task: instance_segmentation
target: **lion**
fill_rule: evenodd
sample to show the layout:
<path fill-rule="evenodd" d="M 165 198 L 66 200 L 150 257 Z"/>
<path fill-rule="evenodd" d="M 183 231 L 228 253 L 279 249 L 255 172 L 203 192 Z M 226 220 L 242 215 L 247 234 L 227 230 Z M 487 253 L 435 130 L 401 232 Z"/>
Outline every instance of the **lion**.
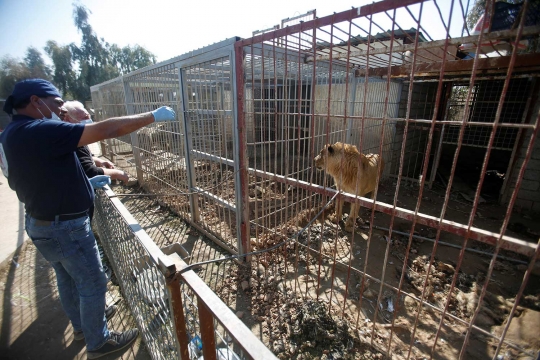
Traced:
<path fill-rule="evenodd" d="M 382 174 L 384 167 L 384 161 L 381 155 L 375 154 L 369 154 L 365 155 L 360 153 L 357 148 L 353 145 L 337 142 L 332 145 L 326 145 L 314 159 L 317 169 L 325 171 L 333 177 L 338 191 L 342 191 L 360 196 L 371 193 L 371 198 L 374 199 L 374 193 L 377 183 L 377 173 Z M 345 230 L 351 232 L 354 228 L 359 209 L 359 205 L 352 203 L 350 215 L 345 224 Z M 335 214 L 329 217 L 332 222 L 337 223 L 341 220 L 342 214 L 343 201 L 338 199 Z M 361 164 L 360 171 L 357 167 Z"/>

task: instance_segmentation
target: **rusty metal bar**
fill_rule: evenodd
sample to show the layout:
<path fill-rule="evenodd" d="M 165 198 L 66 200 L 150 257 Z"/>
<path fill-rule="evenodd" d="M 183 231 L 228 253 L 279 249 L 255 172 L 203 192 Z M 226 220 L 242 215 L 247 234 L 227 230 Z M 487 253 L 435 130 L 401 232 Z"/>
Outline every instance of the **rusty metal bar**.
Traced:
<path fill-rule="evenodd" d="M 246 46 L 272 40 L 276 37 L 284 37 L 288 35 L 294 34 L 299 32 L 302 27 L 305 30 L 309 30 L 335 24 L 335 23 L 357 18 L 364 17 L 378 13 L 423 2 L 427 0 L 386 0 L 345 11 L 295 25 L 291 26 L 268 33 L 263 34 L 247 39 L 239 40 L 235 46 Z"/>
<path fill-rule="evenodd" d="M 512 199 L 508 205 L 507 212 L 501 227 L 501 235 L 505 232 L 510 220 L 510 215 L 522 181 L 522 177 L 531 154 L 533 145 L 538 131 L 537 127 L 533 132 L 529 143 L 529 147 L 522 167 L 517 182 Z M 496 126 L 492 131 L 483 164 L 478 187 L 476 191 L 474 202 L 469 221 L 469 227 L 472 226 L 477 208 L 481 189 L 491 152 L 491 148 L 495 138 L 495 134 Z M 493 257 L 486 275 L 486 281 L 483 286 L 478 301 L 477 307 L 471 319 L 471 324 L 474 324 L 481 307 L 496 261 L 496 256 L 500 250 L 502 241 L 498 238 L 496 244 Z M 514 51 L 511 56 L 507 71 L 508 76 L 506 80 L 500 97 L 501 101 L 499 103 L 495 117 L 495 124 L 499 123 L 506 94 L 510 81 L 517 55 L 517 51 Z M 460 358 L 463 358 L 472 330 L 470 324 L 460 353 Z M 526 16 L 522 16 L 518 28 L 518 32 L 516 36 L 516 43 L 519 43 L 524 27 Z M 530 2 L 526 0 L 523 6 L 523 13 L 525 13 Z M 489 15 L 488 9 L 494 9 L 494 1 L 492 1 L 491 7 L 486 7 L 486 11 Z M 538 118 L 535 125 L 538 127 Z"/>
<path fill-rule="evenodd" d="M 350 257 L 349 262 L 346 279 L 345 283 L 346 285 L 344 293 L 344 297 L 342 311 L 342 316 L 344 316 L 346 307 L 347 296 L 349 293 L 349 283 L 351 272 L 352 257 Z M 344 123 L 347 127 L 347 131 L 345 135 L 346 141 L 344 141 L 346 144 L 351 137 L 352 120 L 349 119 L 347 124 L 347 118 L 349 106 L 345 105 L 344 108 Z M 348 70 L 346 75 L 345 90 L 345 99 L 349 99 L 349 93 L 350 73 Z M 352 96 L 352 104 L 354 104 L 356 95 L 357 82 L 353 75 L 352 87 L 353 85 Z M 350 243 L 349 250 L 352 254 L 354 243 L 354 227 L 353 230 L 353 235 Z M 351 34 L 352 26 L 352 20 L 349 19 L 348 34 Z M 347 42 L 347 52 L 350 53 L 351 41 L 350 43 L 350 37 Z M 346 68 L 349 69 L 350 63 L 350 58 L 351 57 L 347 56 L 346 63 Z M 351 105 L 351 112 L 354 112 L 354 105 Z M 337 240 L 335 244 L 337 247 Z M 319 271 L 319 278 L 320 276 L 320 269 Z M 313 159 L 313 153 L 311 157 Z"/>
<path fill-rule="evenodd" d="M 445 73 L 451 74 L 455 72 L 469 72 L 472 70 L 474 61 L 468 60 L 462 60 L 458 61 L 434 62 L 417 64 L 415 70 L 418 76 L 427 76 L 437 74 L 444 68 Z M 500 56 L 502 57 L 482 58 L 477 58 L 478 64 L 475 71 L 484 76 L 485 72 L 498 73 L 503 69 L 508 67 L 510 60 L 510 56 Z M 515 63 L 516 71 L 538 71 L 540 68 L 540 54 L 522 54 L 517 56 Z M 357 71 L 360 75 L 367 71 L 370 76 L 389 76 L 397 78 L 400 77 L 407 77 L 411 70 L 408 64 L 403 66 L 393 66 L 390 72 L 385 68 L 381 68 Z"/>
<path fill-rule="evenodd" d="M 419 43 L 417 49 L 414 44 L 398 45 L 394 47 L 369 49 L 369 55 L 384 54 L 400 53 L 408 51 L 416 51 L 444 47 L 445 44 L 452 45 L 460 45 L 466 43 L 472 43 L 477 41 L 479 35 L 471 35 L 473 36 L 460 37 Z M 496 31 L 484 35 L 484 38 L 488 40 L 494 40 L 509 37 L 515 37 L 517 33 L 517 30 L 505 30 L 501 31 Z M 528 35 L 532 36 L 540 34 L 540 26 L 532 26 L 523 31 L 524 36 Z M 351 57 L 368 56 L 368 50 L 353 50 L 349 53 Z M 329 60 L 329 55 L 319 55 L 315 56 L 318 61 Z M 338 60 L 346 57 L 337 55 L 333 57 Z M 307 62 L 314 60 L 309 55 L 306 59 Z M 382 68 L 377 71 L 388 71 Z M 406 66 L 410 69 L 410 65 L 401 65 Z M 340 54 L 337 51 L 336 54 Z"/>
<path fill-rule="evenodd" d="M 442 96 L 443 88 L 443 83 L 439 82 L 436 94 L 432 122 L 429 132 L 427 147 L 425 151 L 420 189 L 419 189 L 417 205 L 415 210 L 415 214 L 419 212 L 422 200 L 422 196 L 425 184 L 426 178 L 433 140 L 433 135 Z M 437 247 L 437 242 L 441 229 L 440 224 L 442 223 L 446 209 L 446 204 L 442 207 L 442 211 L 437 229 L 436 241 L 433 248 L 429 264 L 427 271 L 427 275 L 423 285 L 421 300 L 416 315 L 409 345 L 409 349 L 407 359 L 410 357 L 420 314 L 422 310 L 422 306 L 431 268 L 435 255 Z M 452 18 L 452 12 L 454 1 L 451 2 L 450 11 L 446 36 L 447 41 L 449 37 L 449 29 Z M 409 244 L 412 244 L 412 236 L 418 219 L 414 218 L 411 227 L 411 233 L 409 237 Z M 446 63 L 448 44 L 448 42 L 445 42 L 442 61 Z M 445 72 L 444 68 L 440 70 L 440 79 L 444 78 Z M 450 186 L 448 186 L 448 193 L 450 190 Z M 404 271 L 401 276 L 404 277 Z M 452 173 L 449 177 L 452 178 Z"/>
<path fill-rule="evenodd" d="M 367 108 L 367 86 L 369 79 L 366 72 L 364 80 L 364 92 L 361 122 L 360 139 L 359 148 L 359 152 L 362 153 L 363 151 L 364 133 L 366 116 Z M 363 273 L 366 274 L 367 272 L 367 268 L 369 255 L 369 251 L 371 244 L 371 239 L 369 238 L 366 250 L 366 257 L 363 266 Z M 372 16 L 370 14 L 369 18 L 369 22 L 368 43 L 370 43 L 371 33 L 373 22 Z M 360 293 L 363 293 L 365 286 L 366 278 L 365 274 L 362 278 L 362 281 L 360 289 Z M 361 308 L 363 299 L 363 296 L 361 296 L 358 302 L 358 308 Z M 366 63 L 366 68 L 369 68 L 370 57 L 368 55 Z M 357 327 L 360 317 L 360 312 L 358 312 L 356 323 Z M 368 54 L 371 47 L 371 45 L 368 49 Z M 355 198 L 358 199 L 358 197 L 355 193 Z"/>
<path fill-rule="evenodd" d="M 225 328 L 232 338 L 241 340 L 237 344 L 251 359 L 260 360 L 275 360 L 277 359 L 269 349 L 265 347 L 259 339 L 246 327 L 242 321 L 237 318 L 227 305 L 222 302 L 219 298 L 198 276 L 194 271 L 188 271 L 182 274 L 183 279 L 188 286 L 196 292 L 198 299 L 198 304 L 201 300 L 205 305 L 207 312 Z M 205 345 L 203 337 L 203 348 Z M 206 360 L 206 351 L 204 354 Z"/>
<path fill-rule="evenodd" d="M 249 229 L 248 222 L 249 216 L 248 212 L 249 206 L 248 184 L 247 163 L 247 139 L 244 104 L 245 98 L 243 60 L 244 62 L 244 48 L 237 42 L 234 49 L 235 53 L 234 59 L 235 63 L 236 77 L 234 81 L 236 85 L 236 89 L 237 122 L 236 126 L 238 135 L 237 147 L 238 151 L 237 155 L 239 172 L 237 178 L 240 185 L 236 187 L 237 191 L 236 199 L 237 199 L 237 215 L 240 224 L 239 233 L 238 250 L 240 254 L 248 253 L 250 248 L 249 237 Z"/>
<path fill-rule="evenodd" d="M 410 121 L 410 114 L 414 85 L 415 75 L 415 71 L 414 71 L 417 59 L 417 50 L 419 42 L 420 24 L 423 12 L 423 2 L 420 6 L 415 39 L 415 49 L 413 53 L 412 66 L 409 78 L 409 83 L 406 113 L 406 120 L 403 134 L 402 149 L 405 148 L 408 137 L 408 133 Z M 405 151 L 402 151 L 400 155 L 398 178 L 394 195 L 393 209 L 397 209 L 397 203 L 402 177 Z M 386 355 L 389 356 L 392 348 L 392 338 L 395 331 L 391 331 L 389 338 Z M 408 259 L 411 246 L 411 241 L 409 241 L 405 253 L 404 266 L 402 270 L 403 272 Z M 397 295 L 398 297 L 402 291 L 403 293 L 402 286 L 403 286 L 404 276 L 400 276 L 400 280 L 398 286 Z M 392 213 L 391 218 L 390 228 L 391 230 L 396 216 Z M 392 317 L 392 325 L 395 323 L 397 312 L 396 310 Z"/>
<path fill-rule="evenodd" d="M 383 264 L 384 264 L 381 276 L 381 287 L 380 285 L 374 316 L 371 339 L 371 345 L 372 347 L 375 337 L 375 325 L 379 308 L 378 304 L 380 304 L 383 295 L 382 284 L 386 276 L 387 266 L 390 249 L 390 241 L 387 241 Z M 388 114 L 388 108 L 390 85 L 390 76 L 386 80 L 386 88 L 383 115 L 383 119 L 381 127 L 381 139 L 379 142 L 379 154 L 382 159 L 384 132 Z M 373 200 L 377 198 L 378 189 L 381 176 L 381 169 L 382 163 L 379 161 L 376 179 L 376 186 L 372 196 Z M 390 41 L 390 52 L 392 52 L 394 44 L 396 10 L 394 8 L 392 20 L 392 27 Z M 371 208 L 371 215 L 368 236 L 369 241 L 371 242 L 374 225 L 375 208 Z M 390 225 L 389 235 L 391 238 L 394 217 L 393 216 Z M 389 58 L 388 70 L 390 70 L 392 63 L 392 58 Z M 359 163 L 359 168 L 362 166 Z M 356 175 L 360 177 L 360 174 Z"/>
<path fill-rule="evenodd" d="M 507 128 L 530 129 L 534 129 L 534 126 L 529 124 L 515 123 L 501 123 L 496 127 Z M 395 121 L 404 122 L 424 124 L 431 124 L 433 120 L 424 119 L 388 118 Z M 348 115 L 347 118 L 355 120 L 384 120 L 380 117 L 366 116 L 364 117 L 360 115 Z M 467 122 L 467 126 L 495 127 L 493 123 L 476 122 L 471 121 Z M 456 125 L 462 125 L 462 121 L 441 120 L 437 120 L 437 124 Z M 342 119 L 346 117 L 344 115 L 340 115 L 334 114 L 331 118 Z M 250 145 L 264 144 L 266 142 L 250 142 Z M 316 113 L 315 112 L 314 116 L 326 116 L 326 114 Z M 296 115 L 296 113 L 291 112 L 285 114 L 292 115 Z M 284 142 L 287 140 L 275 140 L 278 142 Z M 277 113 L 281 115 L 286 113 Z M 438 129 L 433 130 L 438 132 Z M 333 134 L 330 131 L 329 134 Z"/>
<path fill-rule="evenodd" d="M 450 232 L 463 237 L 470 231 L 469 238 L 475 240 L 483 242 L 491 245 L 495 245 L 500 234 L 474 227 L 471 227 L 469 231 L 467 226 L 456 222 L 432 216 L 421 213 L 415 214 L 415 211 L 397 207 L 394 210 L 393 206 L 385 203 L 376 202 L 369 198 L 361 197 L 346 193 L 342 193 L 337 197 L 342 197 L 345 201 L 358 204 L 369 209 L 375 207 L 375 210 L 390 215 L 394 215 L 403 219 L 411 221 L 416 218 L 417 223 L 431 227 L 437 228 L 439 224 L 442 231 Z M 337 191 L 326 187 L 310 184 L 306 182 L 291 178 L 287 178 L 280 175 L 268 173 L 255 169 L 250 168 L 249 172 L 266 179 L 283 183 L 287 185 L 294 186 L 304 189 L 308 189 L 314 192 L 327 196 L 333 196 Z M 526 241 L 503 235 L 502 238 L 503 242 L 502 249 L 510 250 L 528 256 L 532 256 L 535 252 L 535 248 Z"/>
<path fill-rule="evenodd" d="M 175 327 L 176 339 L 179 345 L 180 358 L 183 360 L 190 360 L 188 344 L 188 335 L 183 308 L 183 303 L 180 288 L 180 284 L 178 276 L 174 275 L 171 277 L 166 278 L 166 282 L 170 295 L 170 303 Z"/>
<path fill-rule="evenodd" d="M 203 300 L 198 296 L 197 297 L 198 312 L 200 324 L 200 329 L 202 342 L 203 352 L 205 359 L 212 360 L 216 360 L 216 344 L 214 334 L 214 325 L 212 313 L 210 311 Z"/>
<path fill-rule="evenodd" d="M 536 258 L 540 252 L 540 240 L 539 238 L 536 248 L 536 256 L 531 258 L 526 271 L 523 278 L 519 291 L 515 298 L 513 306 L 506 320 L 506 324 L 501 335 L 497 348 L 494 354 L 493 359 L 494 360 L 498 359 L 498 355 L 500 351 L 507 332 L 511 324 L 514 315 L 522 296 L 536 262 Z"/>

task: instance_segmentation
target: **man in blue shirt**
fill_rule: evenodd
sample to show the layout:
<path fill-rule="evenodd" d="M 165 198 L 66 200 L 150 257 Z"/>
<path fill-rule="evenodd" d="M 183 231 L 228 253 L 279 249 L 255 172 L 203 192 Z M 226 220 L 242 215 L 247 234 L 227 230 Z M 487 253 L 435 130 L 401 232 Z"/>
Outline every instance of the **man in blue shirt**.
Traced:
<path fill-rule="evenodd" d="M 107 282 L 100 259 L 96 241 L 90 227 L 88 211 L 94 200 L 93 187 L 98 188 L 110 183 L 110 178 L 104 174 L 88 179 L 75 153 L 77 148 L 105 139 L 125 135 L 155 121 L 170 121 L 175 119 L 175 113 L 171 108 L 163 107 L 148 113 L 115 118 L 91 124 L 72 124 L 60 121 L 58 116 L 63 103 L 60 93 L 50 82 L 40 79 L 28 79 L 16 84 L 12 94 L 6 100 L 4 110 L 12 116 L 12 121 L 0 135 L 0 166 L 11 188 L 16 191 L 19 200 L 25 204 L 27 233 L 40 252 L 51 264 L 56 274 L 61 303 L 72 324 L 75 334 L 85 338 L 87 346 L 87 358 L 94 359 L 130 345 L 137 338 L 138 330 L 134 329 L 120 333 L 108 329 L 105 314 L 105 295 Z"/>

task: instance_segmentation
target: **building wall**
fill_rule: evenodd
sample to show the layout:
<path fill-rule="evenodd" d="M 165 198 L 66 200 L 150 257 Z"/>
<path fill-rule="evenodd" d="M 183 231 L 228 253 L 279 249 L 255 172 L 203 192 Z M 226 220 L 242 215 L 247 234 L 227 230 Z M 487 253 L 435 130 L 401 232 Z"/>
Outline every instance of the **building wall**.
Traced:
<path fill-rule="evenodd" d="M 397 175 L 399 171 L 400 157 L 403 151 L 404 153 L 402 176 L 419 180 L 419 176 L 422 172 L 422 166 L 429 134 L 429 124 L 410 123 L 408 128 L 407 139 L 404 150 L 402 148 L 405 125 L 403 121 L 396 124 L 396 134 L 394 138 L 391 174 Z M 413 85 L 411 102 L 409 114 L 409 118 L 414 119 L 426 119 L 431 120 L 433 116 L 437 87 L 438 83 L 419 83 Z M 409 83 L 404 83 L 401 90 L 400 102 L 399 106 L 398 117 L 404 119 L 407 115 L 407 108 L 409 92 Z"/>
<path fill-rule="evenodd" d="M 532 151 L 531 157 L 526 167 L 516 201 L 515 208 L 518 211 L 526 210 L 540 213 L 540 138 L 537 134 Z M 509 189 L 506 193 L 503 202 L 508 203 L 516 185 L 518 176 L 526 155 L 528 145 L 532 134 L 532 129 L 524 133 L 523 140 L 520 144 L 521 145 L 517 152 L 517 156 L 510 180 Z M 534 124 L 540 110 L 540 101 L 536 95 L 532 97 L 537 99 L 529 114 L 529 123 Z"/>
<path fill-rule="evenodd" d="M 351 103 L 353 91 L 352 86 L 347 89 L 344 84 L 332 84 L 330 99 L 330 115 L 328 123 L 328 138 L 327 134 L 327 116 L 323 115 L 327 113 L 328 101 L 328 85 L 318 85 L 315 94 L 315 114 L 321 114 L 315 118 L 315 133 L 311 137 L 316 140 L 315 147 L 319 151 L 325 144 L 340 141 L 356 145 L 360 150 L 360 144 L 363 153 L 379 153 L 382 141 L 382 155 L 385 161 L 384 175 L 388 175 L 392 166 L 392 147 L 397 117 L 402 85 L 400 81 L 391 81 L 387 93 L 387 80 L 370 79 L 367 84 L 361 78 L 356 85 L 354 104 Z M 342 117 L 346 112 L 348 116 L 347 121 Z M 384 133 L 382 127 L 383 122 L 385 126 Z"/>

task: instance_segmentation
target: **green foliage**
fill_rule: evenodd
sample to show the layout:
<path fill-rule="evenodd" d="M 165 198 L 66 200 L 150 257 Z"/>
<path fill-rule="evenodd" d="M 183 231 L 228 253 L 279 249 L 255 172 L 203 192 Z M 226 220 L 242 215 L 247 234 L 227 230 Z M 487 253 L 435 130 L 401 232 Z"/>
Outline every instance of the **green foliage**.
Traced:
<path fill-rule="evenodd" d="M 29 47 L 27 50 L 26 55 L 23 61 L 19 59 L 8 56 L 4 56 L 0 61 L 0 98 L 7 98 L 11 93 L 15 84 L 19 81 L 30 78 L 42 78 L 47 80 L 51 80 L 51 70 L 45 63 L 39 50 L 33 47 Z"/>
<path fill-rule="evenodd" d="M 26 55 L 24 59 L 25 64 L 29 71 L 30 77 L 35 78 L 40 78 L 48 80 L 52 79 L 51 78 L 51 70 L 45 63 L 43 59 L 40 51 L 33 47 L 28 47 Z"/>
<path fill-rule="evenodd" d="M 55 40 L 49 40 L 43 49 L 53 63 L 52 71 L 45 63 L 39 50 L 30 46 L 23 61 L 9 56 L 0 59 L 0 97 L 4 98 L 10 95 L 16 82 L 28 78 L 38 77 L 52 81 L 59 89 L 64 97 L 85 101 L 91 98 L 90 87 L 143 67 L 156 63 L 156 56 L 139 45 L 120 47 L 115 44 L 110 44 L 96 34 L 89 22 L 90 10 L 78 3 L 73 3 L 73 16 L 74 24 L 81 35 L 81 44 L 59 45 Z"/>
<path fill-rule="evenodd" d="M 469 30 L 472 30 L 476 24 L 479 18 L 484 14 L 487 4 L 487 0 L 475 0 L 474 4 L 468 12 L 466 21 L 468 26 Z M 522 0 L 495 0 L 514 4 L 524 1 Z"/>
<path fill-rule="evenodd" d="M 478 20 L 483 14 L 485 10 L 486 4 L 486 0 L 476 0 L 474 4 L 469 11 L 467 15 L 467 19 L 466 20 L 469 30 L 473 30 L 474 27 Z"/>
<path fill-rule="evenodd" d="M 110 55 L 109 46 L 103 38 L 99 38 L 92 28 L 88 21 L 90 11 L 84 5 L 74 5 L 73 17 L 75 25 L 82 36 L 81 44 L 79 47 L 74 44 L 70 44 L 70 49 L 74 60 L 78 62 L 79 66 L 79 75 L 72 90 L 73 94 L 76 98 L 85 100 L 90 98 L 90 87 L 118 76 L 120 74 L 118 69 L 112 63 Z"/>
<path fill-rule="evenodd" d="M 126 74 L 139 68 L 147 66 L 156 63 L 156 59 L 154 55 L 143 47 L 136 45 L 133 47 L 127 46 L 120 48 L 114 44 L 110 48 L 111 58 L 112 62 L 119 70 L 121 74 Z"/>
<path fill-rule="evenodd" d="M 4 56 L 0 61 L 0 98 L 7 98 L 11 93 L 16 82 L 30 77 L 28 68 L 24 62 L 12 57 L 8 56 Z"/>
<path fill-rule="evenodd" d="M 73 67 L 73 61 L 71 51 L 69 46 L 59 46 L 54 40 L 48 40 L 44 49 L 47 54 L 51 59 L 53 63 L 54 69 L 52 76 L 52 80 L 66 98 L 70 93 L 70 89 L 73 87 L 76 76 Z"/>

